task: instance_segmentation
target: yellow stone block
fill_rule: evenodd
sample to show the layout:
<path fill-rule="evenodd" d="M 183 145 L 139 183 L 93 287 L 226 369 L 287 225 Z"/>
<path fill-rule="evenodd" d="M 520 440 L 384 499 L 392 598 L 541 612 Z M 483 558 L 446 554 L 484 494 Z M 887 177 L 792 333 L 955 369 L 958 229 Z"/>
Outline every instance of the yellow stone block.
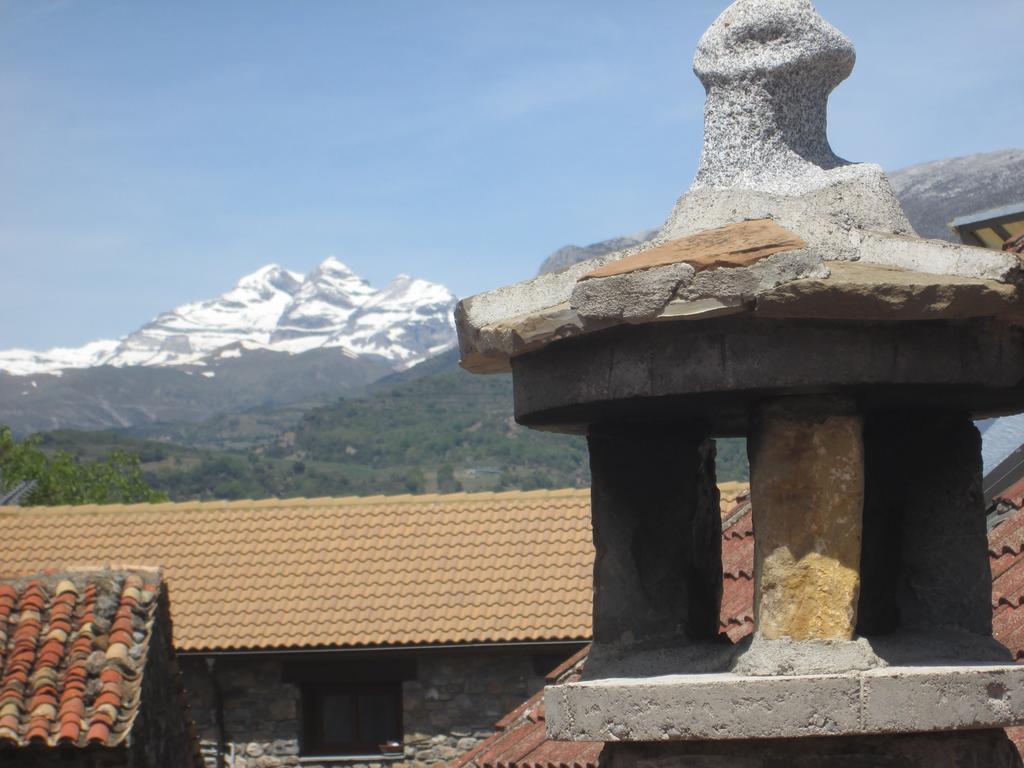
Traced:
<path fill-rule="evenodd" d="M 751 483 L 755 536 L 755 608 L 758 634 L 767 639 L 851 639 L 854 633 L 858 595 L 864 489 L 864 465 L 861 417 L 854 415 L 824 415 L 811 409 L 805 415 L 788 403 L 786 408 L 768 409 L 760 417 L 751 446 Z"/>

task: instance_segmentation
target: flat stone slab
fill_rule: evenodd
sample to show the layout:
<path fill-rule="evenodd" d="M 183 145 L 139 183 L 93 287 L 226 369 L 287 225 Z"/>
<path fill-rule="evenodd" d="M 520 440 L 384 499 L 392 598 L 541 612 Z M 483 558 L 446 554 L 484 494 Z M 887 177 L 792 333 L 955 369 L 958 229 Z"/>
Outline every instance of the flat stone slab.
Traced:
<path fill-rule="evenodd" d="M 696 271 L 716 268 L 745 267 L 771 255 L 807 248 L 807 242 L 767 218 L 736 223 L 670 241 L 658 246 L 610 263 L 582 276 L 580 281 L 617 275 L 679 263 L 689 264 Z"/>
<path fill-rule="evenodd" d="M 829 266 L 830 273 L 827 278 L 798 280 L 778 287 L 759 296 L 756 302 L 756 311 L 760 316 L 827 320 L 831 319 L 852 321 L 956 319 L 1003 315 L 1024 317 L 1024 303 L 1015 285 L 983 278 L 951 275 L 941 276 L 864 262 L 831 262 Z"/>
<path fill-rule="evenodd" d="M 767 677 L 742 676 L 729 673 L 598 680 L 548 687 L 545 691 L 547 733 L 551 739 L 575 741 L 675 741 L 794 738 L 849 735 L 888 734 L 994 728 L 1024 723 L 1024 665 L 960 665 L 944 666 L 889 667 L 845 674 Z"/>

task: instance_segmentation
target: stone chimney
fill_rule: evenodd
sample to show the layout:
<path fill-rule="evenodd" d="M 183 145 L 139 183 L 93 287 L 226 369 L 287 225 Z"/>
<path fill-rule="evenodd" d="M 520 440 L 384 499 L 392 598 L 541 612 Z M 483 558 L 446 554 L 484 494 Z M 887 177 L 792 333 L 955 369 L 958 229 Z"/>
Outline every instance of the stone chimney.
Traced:
<path fill-rule="evenodd" d="M 1024 302 L 1018 256 L 917 238 L 878 165 L 842 161 L 830 148 L 826 131 L 827 96 L 852 70 L 855 57 L 851 42 L 820 17 L 808 0 L 736 0 L 699 42 L 693 69 L 706 87 L 705 138 L 698 175 L 652 242 L 464 300 L 456 310 L 463 366 L 472 372 L 512 371 L 517 419 L 527 426 L 588 436 L 595 548 L 593 646 L 584 681 L 547 689 L 548 732 L 555 739 L 605 741 L 608 764 L 755 768 L 780 765 L 1020 766 L 1002 727 L 1024 722 L 1024 671 L 991 636 L 990 588 L 979 437 L 973 418 L 1024 411 Z M 738 435 L 749 438 L 755 541 L 755 637 L 736 647 L 717 636 L 722 559 L 713 438 Z"/>

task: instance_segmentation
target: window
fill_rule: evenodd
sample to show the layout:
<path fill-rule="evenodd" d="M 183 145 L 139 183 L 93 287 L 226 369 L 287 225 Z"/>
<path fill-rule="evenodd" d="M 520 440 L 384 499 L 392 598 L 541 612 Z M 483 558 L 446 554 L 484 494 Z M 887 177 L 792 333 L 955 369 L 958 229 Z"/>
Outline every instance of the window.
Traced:
<path fill-rule="evenodd" d="M 303 738 L 301 751 L 305 755 L 373 755 L 402 753 L 401 681 L 379 683 L 348 684 L 328 683 L 323 684 L 309 683 L 303 686 Z"/>
<path fill-rule="evenodd" d="M 388 756 L 399 759 L 403 756 L 402 681 L 417 679 L 416 657 L 383 655 L 377 654 L 371 657 L 352 654 L 340 659 L 327 656 L 311 656 L 286 662 L 282 668 L 282 681 L 298 685 L 302 693 L 302 725 L 300 752 L 303 757 L 323 757 Z"/>

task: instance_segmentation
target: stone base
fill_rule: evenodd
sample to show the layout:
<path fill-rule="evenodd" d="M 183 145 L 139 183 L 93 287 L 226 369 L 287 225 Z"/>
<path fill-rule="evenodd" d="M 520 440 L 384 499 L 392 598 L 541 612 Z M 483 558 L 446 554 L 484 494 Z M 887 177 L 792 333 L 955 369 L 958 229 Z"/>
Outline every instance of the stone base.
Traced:
<path fill-rule="evenodd" d="M 802 738 L 824 736 L 891 734 L 994 728 L 1024 723 L 1024 665 L 961 665 L 943 666 L 890 667 L 838 674 L 765 677 L 744 676 L 728 673 L 593 680 L 546 688 L 545 695 L 547 733 L 552 739 L 583 741 L 681 741 Z"/>
<path fill-rule="evenodd" d="M 602 752 L 600 768 L 1019 768 L 1023 761 L 1003 730 L 985 730 L 958 733 L 920 734 L 735 742 L 655 744 L 608 744 Z"/>

